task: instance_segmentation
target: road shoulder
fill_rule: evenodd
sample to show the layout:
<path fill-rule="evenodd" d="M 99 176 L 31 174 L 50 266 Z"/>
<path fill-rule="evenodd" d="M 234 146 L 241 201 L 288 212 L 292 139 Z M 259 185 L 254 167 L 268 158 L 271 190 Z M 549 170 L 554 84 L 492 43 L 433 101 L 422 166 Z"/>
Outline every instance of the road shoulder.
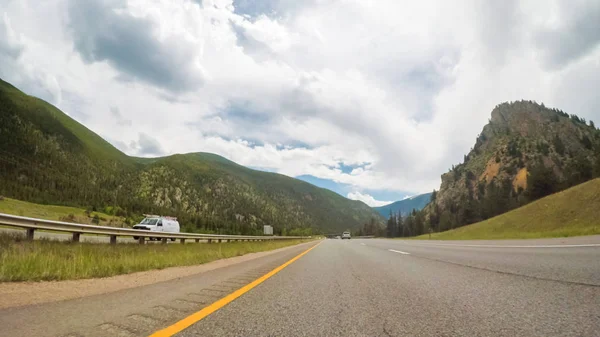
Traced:
<path fill-rule="evenodd" d="M 65 281 L 0 283 L 0 309 L 36 304 L 53 302 L 109 293 L 132 288 L 139 287 L 172 280 L 203 273 L 217 269 L 251 261 L 259 258 L 279 253 L 305 245 L 311 245 L 312 241 L 270 251 L 251 253 L 240 256 L 218 260 L 196 266 L 176 267 L 141 272 L 96 279 L 70 280 Z"/>

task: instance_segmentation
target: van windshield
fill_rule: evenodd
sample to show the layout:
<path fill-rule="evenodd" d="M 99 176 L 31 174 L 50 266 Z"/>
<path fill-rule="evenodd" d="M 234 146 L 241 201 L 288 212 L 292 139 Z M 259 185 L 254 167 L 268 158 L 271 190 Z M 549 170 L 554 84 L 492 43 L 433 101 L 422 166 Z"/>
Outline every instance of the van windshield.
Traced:
<path fill-rule="evenodd" d="M 152 225 L 153 226 L 157 224 L 158 219 L 154 218 L 145 218 L 140 224 L 148 225 Z"/>

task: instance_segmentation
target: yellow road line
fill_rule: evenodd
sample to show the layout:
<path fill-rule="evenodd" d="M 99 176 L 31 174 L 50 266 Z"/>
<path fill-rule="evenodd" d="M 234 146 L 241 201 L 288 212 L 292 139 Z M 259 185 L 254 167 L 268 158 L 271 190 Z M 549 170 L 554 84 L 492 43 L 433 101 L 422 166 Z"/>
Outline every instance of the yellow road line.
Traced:
<path fill-rule="evenodd" d="M 322 243 L 320 242 L 281 265 L 257 279 L 213 303 L 197 312 L 183 319 L 168 327 L 154 333 L 149 337 L 163 337 L 172 336 L 180 332 L 228 304 L 242 295 L 249 291 L 297 260 Z"/>

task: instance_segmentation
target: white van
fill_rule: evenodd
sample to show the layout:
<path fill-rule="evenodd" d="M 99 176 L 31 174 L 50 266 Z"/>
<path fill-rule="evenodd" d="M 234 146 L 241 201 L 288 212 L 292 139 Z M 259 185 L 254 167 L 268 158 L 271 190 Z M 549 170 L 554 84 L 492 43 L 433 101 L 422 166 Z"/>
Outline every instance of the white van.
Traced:
<path fill-rule="evenodd" d="M 146 230 L 154 232 L 159 232 L 180 233 L 180 225 L 176 218 L 172 217 L 165 216 L 149 215 L 145 215 L 145 217 L 140 223 L 133 226 L 133 229 L 142 230 Z M 134 237 L 134 239 L 138 240 L 138 237 Z M 176 239 L 172 238 L 170 239 L 173 241 Z M 151 237 L 150 240 L 154 240 Z"/>

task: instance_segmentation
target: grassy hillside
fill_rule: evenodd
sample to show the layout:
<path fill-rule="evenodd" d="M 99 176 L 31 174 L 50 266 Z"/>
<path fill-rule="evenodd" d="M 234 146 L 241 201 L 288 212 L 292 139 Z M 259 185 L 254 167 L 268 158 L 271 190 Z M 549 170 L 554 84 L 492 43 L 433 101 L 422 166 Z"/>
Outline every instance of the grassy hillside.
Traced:
<path fill-rule="evenodd" d="M 390 213 L 396 214 L 399 212 L 404 216 L 410 213 L 413 209 L 420 210 L 427 205 L 430 201 L 432 193 L 427 193 L 408 198 L 403 200 L 397 201 L 391 204 L 379 207 L 373 207 L 378 212 L 384 217 L 389 217 Z"/>
<path fill-rule="evenodd" d="M 432 239 L 449 240 L 488 239 L 538 238 L 545 237 L 563 237 L 585 235 L 600 234 L 600 178 L 590 181 L 538 200 L 522 207 L 484 221 L 445 232 L 432 234 Z M 427 239 L 428 235 L 421 235 L 420 239 Z"/>
<path fill-rule="evenodd" d="M 93 218 L 97 216 L 98 224 L 104 226 L 125 227 L 125 218 L 106 214 L 101 212 L 88 212 L 84 209 L 74 207 L 38 204 L 7 198 L 3 198 L 0 202 L 0 213 L 32 217 L 43 219 L 78 223 L 89 224 L 96 224 Z"/>
<path fill-rule="evenodd" d="M 374 218 L 381 221 L 378 214 L 362 202 L 349 200 L 337 194 L 290 177 L 248 169 L 214 154 L 196 153 L 148 159 L 129 157 L 88 129 L 46 102 L 23 93 L 9 84 L 0 80 L 0 195 L 42 204 L 54 204 L 88 209 L 124 217 L 128 223 L 143 213 L 157 213 L 179 217 L 185 230 L 237 234 L 261 234 L 263 225 L 272 225 L 276 234 L 304 234 L 337 231 L 356 228 Z"/>

